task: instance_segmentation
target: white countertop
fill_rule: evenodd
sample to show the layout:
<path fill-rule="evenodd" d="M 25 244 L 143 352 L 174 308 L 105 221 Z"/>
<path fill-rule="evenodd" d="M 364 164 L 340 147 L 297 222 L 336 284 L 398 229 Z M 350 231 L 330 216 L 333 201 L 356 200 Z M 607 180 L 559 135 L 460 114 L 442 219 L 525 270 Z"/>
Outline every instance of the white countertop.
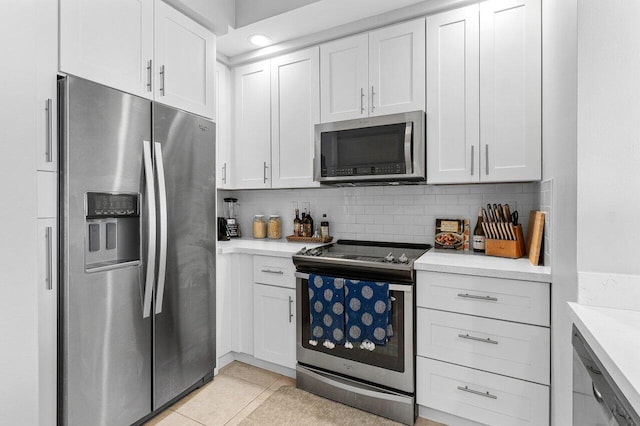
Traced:
<path fill-rule="evenodd" d="M 570 315 L 574 323 L 612 378 L 637 412 L 640 413 L 640 311 L 625 310 L 582 305 L 575 303 L 568 303 Z"/>
<path fill-rule="evenodd" d="M 289 242 L 284 239 L 279 240 L 257 239 L 244 239 L 232 239 L 228 241 L 217 241 L 217 252 L 221 254 L 237 253 L 259 255 L 263 255 L 281 257 L 290 257 L 304 247 L 310 248 L 319 246 L 323 244 L 317 243 L 309 243 Z"/>
<path fill-rule="evenodd" d="M 483 255 L 470 252 L 460 252 L 448 250 L 438 250 L 432 249 L 414 262 L 414 269 L 428 271 L 454 273 L 521 280 L 544 282 L 551 282 L 551 268 L 543 266 L 532 266 L 527 258 L 514 259 Z"/>

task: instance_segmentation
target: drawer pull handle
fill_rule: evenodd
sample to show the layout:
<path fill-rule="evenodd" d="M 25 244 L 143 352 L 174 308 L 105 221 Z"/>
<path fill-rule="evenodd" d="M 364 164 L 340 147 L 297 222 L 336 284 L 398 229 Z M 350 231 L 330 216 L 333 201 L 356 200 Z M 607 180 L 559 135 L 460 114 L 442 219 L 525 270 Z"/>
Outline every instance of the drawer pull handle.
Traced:
<path fill-rule="evenodd" d="M 497 302 L 498 300 L 497 298 L 489 296 L 485 296 L 473 295 L 467 293 L 461 294 L 463 293 L 458 293 L 457 296 L 463 298 L 467 298 L 479 300 L 492 301 Z"/>
<path fill-rule="evenodd" d="M 486 397 L 492 399 L 497 399 L 497 397 L 498 396 L 490 394 L 487 390 L 487 392 L 483 392 L 471 389 L 467 386 L 461 387 L 463 386 L 457 386 L 457 389 L 462 391 L 471 393 L 477 395 Z"/>
<path fill-rule="evenodd" d="M 491 338 L 483 338 L 472 336 L 468 334 L 464 335 L 462 334 L 458 334 L 459 339 L 460 338 L 477 341 L 487 343 L 494 344 L 498 345 L 498 341 L 490 339 Z"/>
<path fill-rule="evenodd" d="M 277 274 L 282 275 L 285 273 L 282 271 L 277 271 L 266 269 L 262 269 L 261 272 L 266 273 Z"/>
<path fill-rule="evenodd" d="M 289 323 L 292 323 L 293 315 L 294 317 L 292 310 L 293 299 L 290 295 L 288 298 L 289 300 Z"/>

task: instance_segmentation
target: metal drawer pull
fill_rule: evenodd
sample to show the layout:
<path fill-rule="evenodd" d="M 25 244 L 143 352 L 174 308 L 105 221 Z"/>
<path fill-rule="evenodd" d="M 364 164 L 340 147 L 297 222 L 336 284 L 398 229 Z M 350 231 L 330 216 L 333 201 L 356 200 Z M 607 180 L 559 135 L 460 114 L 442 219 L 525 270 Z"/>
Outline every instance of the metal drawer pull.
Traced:
<path fill-rule="evenodd" d="M 361 114 L 364 114 L 364 99 L 365 93 L 364 95 L 364 90 L 365 89 L 361 88 L 360 103 L 361 103 L 360 107 L 361 111 Z"/>
<path fill-rule="evenodd" d="M 458 334 L 459 339 L 460 338 L 472 340 L 487 343 L 494 344 L 498 344 L 498 341 L 490 339 L 491 338 L 482 338 L 471 336 L 468 334 L 464 335 L 462 334 Z"/>
<path fill-rule="evenodd" d="M 267 177 L 267 170 L 268 166 L 267 165 L 267 161 L 263 162 L 263 183 L 266 183 L 268 178 Z"/>
<path fill-rule="evenodd" d="M 51 163 L 53 156 L 52 152 L 53 128 L 53 112 L 52 99 L 46 99 L 46 115 L 47 119 L 46 128 L 46 150 L 45 155 L 47 163 Z"/>
<path fill-rule="evenodd" d="M 467 293 L 461 294 L 463 293 L 458 293 L 457 295 L 458 297 L 474 299 L 480 300 L 493 301 L 497 302 L 498 300 L 497 298 L 489 296 L 484 296 L 472 295 Z"/>
<path fill-rule="evenodd" d="M 462 391 L 471 393 L 477 395 L 482 396 L 493 399 L 497 399 L 497 397 L 498 396 L 490 394 L 487 390 L 487 392 L 483 392 L 471 389 L 467 386 L 461 387 L 463 386 L 457 386 L 457 389 Z"/>
<path fill-rule="evenodd" d="M 285 273 L 282 271 L 276 270 L 262 269 L 261 272 L 265 273 L 278 274 L 282 275 Z"/>
<path fill-rule="evenodd" d="M 486 175 L 489 175 L 489 146 L 487 143 L 485 146 L 485 161 L 486 171 Z"/>
<path fill-rule="evenodd" d="M 46 245 L 46 290 L 53 290 L 53 271 L 52 273 L 53 265 L 53 246 L 52 227 L 46 227 L 45 231 Z"/>
<path fill-rule="evenodd" d="M 223 166 L 223 177 L 222 179 L 224 184 L 228 183 L 227 182 L 227 163 L 225 162 Z"/>
<path fill-rule="evenodd" d="M 292 309 L 293 300 L 291 296 L 289 296 L 289 323 L 293 322 L 292 321 L 293 316 Z"/>
<path fill-rule="evenodd" d="M 150 92 L 152 91 L 152 80 L 153 76 L 152 67 L 152 60 L 148 60 L 147 63 L 147 91 Z"/>
<path fill-rule="evenodd" d="M 375 93 L 376 94 L 374 90 L 374 86 L 372 84 L 371 89 L 371 101 L 370 99 L 371 106 L 371 110 L 372 114 L 375 110 L 374 97 Z"/>
<path fill-rule="evenodd" d="M 472 144 L 471 149 L 471 157 L 470 170 L 472 177 L 474 174 L 474 147 Z"/>
<path fill-rule="evenodd" d="M 160 92 L 161 96 L 165 96 L 165 67 L 163 64 L 160 68 L 161 83 Z"/>

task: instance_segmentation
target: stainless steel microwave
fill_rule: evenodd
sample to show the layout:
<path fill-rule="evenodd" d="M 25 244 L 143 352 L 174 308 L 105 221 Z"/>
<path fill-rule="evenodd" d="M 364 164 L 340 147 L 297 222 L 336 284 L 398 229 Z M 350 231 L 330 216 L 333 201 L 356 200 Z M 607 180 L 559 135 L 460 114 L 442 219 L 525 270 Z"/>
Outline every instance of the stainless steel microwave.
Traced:
<path fill-rule="evenodd" d="M 425 179 L 425 111 L 414 111 L 412 112 L 319 124 L 315 126 L 315 145 L 314 180 L 323 183 L 329 183 L 379 181 L 416 181 Z"/>

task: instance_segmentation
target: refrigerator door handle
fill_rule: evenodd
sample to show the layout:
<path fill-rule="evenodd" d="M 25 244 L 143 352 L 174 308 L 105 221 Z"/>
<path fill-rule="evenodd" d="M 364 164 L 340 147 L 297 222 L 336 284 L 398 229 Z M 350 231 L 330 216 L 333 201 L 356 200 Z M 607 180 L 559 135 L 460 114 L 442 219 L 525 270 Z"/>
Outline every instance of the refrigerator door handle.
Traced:
<path fill-rule="evenodd" d="M 159 235 L 160 242 L 159 246 L 158 267 L 158 281 L 156 295 L 155 313 L 160 314 L 162 310 L 165 282 L 167 254 L 167 203 L 164 165 L 162 153 L 162 147 L 160 143 L 154 142 L 154 160 L 157 177 L 158 187 L 158 196 L 159 208 L 158 206 L 160 230 Z"/>
<path fill-rule="evenodd" d="M 143 159 L 148 208 L 149 211 L 148 230 L 147 265 L 144 295 L 143 306 L 143 318 L 148 318 L 151 314 L 151 307 L 155 268 L 156 254 L 156 208 L 155 203 L 156 199 L 151 152 L 151 145 L 149 141 L 143 141 Z"/>

